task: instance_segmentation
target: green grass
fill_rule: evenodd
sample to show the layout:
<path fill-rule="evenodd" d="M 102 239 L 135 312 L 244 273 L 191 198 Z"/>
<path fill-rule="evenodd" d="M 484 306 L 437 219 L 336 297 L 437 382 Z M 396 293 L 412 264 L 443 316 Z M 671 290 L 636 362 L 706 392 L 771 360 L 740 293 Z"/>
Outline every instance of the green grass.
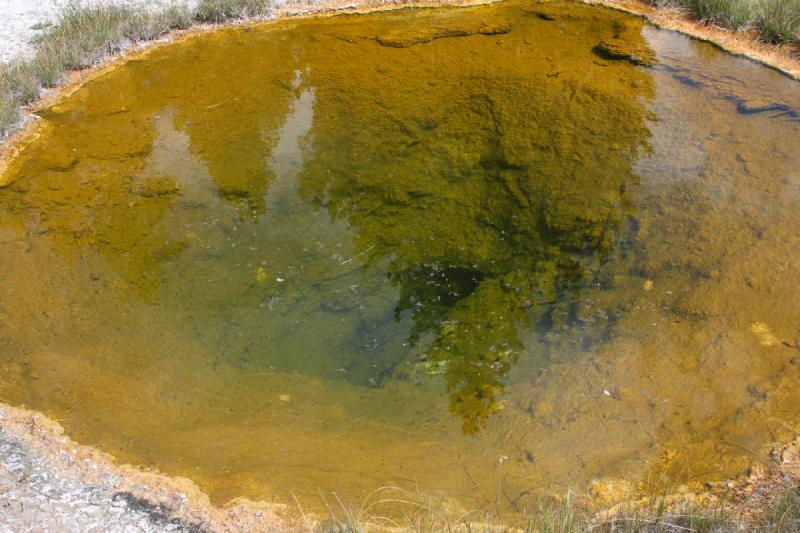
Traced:
<path fill-rule="evenodd" d="M 369 494 L 359 506 L 347 506 L 333 492 L 329 496 L 321 495 L 328 507 L 329 517 L 317 525 L 314 533 L 360 533 L 386 531 L 406 531 L 416 533 L 585 533 L 721 533 L 758 531 L 764 533 L 797 533 L 800 529 L 800 484 L 778 469 L 772 477 L 772 483 L 757 489 L 758 497 L 752 499 L 744 495 L 746 504 L 732 505 L 724 502 L 704 507 L 690 501 L 671 498 L 666 494 L 643 502 L 630 502 L 610 512 L 595 514 L 575 501 L 570 491 L 562 498 L 542 501 L 530 512 L 523 513 L 522 521 L 512 526 L 502 522 L 495 513 L 477 510 L 466 513 L 458 517 L 447 516 L 436 503 L 432 503 L 417 491 L 410 491 L 395 487 L 383 487 Z"/>
<path fill-rule="evenodd" d="M 800 0 L 646 0 L 650 3 L 659 7 L 669 6 L 680 7 L 700 19 L 709 22 L 737 30 L 748 29 L 756 29 L 759 33 L 762 40 L 775 43 L 791 43 L 800 44 Z"/>
<path fill-rule="evenodd" d="M 18 104 L 13 95 L 4 87 L 5 83 L 2 79 L 4 75 L 0 73 L 0 85 L 3 91 L 0 95 L 0 129 L 5 125 L 6 128 L 17 123 L 20 118 L 20 112 Z"/>
<path fill-rule="evenodd" d="M 45 79 L 53 79 L 59 71 L 88 67 L 107 55 L 115 52 L 132 42 L 152 40 L 173 29 L 190 27 L 193 15 L 186 4 L 174 4 L 155 12 L 148 11 L 140 7 L 121 5 L 84 6 L 74 2 L 67 5 L 59 14 L 56 24 L 45 28 L 35 41 L 36 55 L 32 61 Z"/>
<path fill-rule="evenodd" d="M 789 42 L 800 43 L 800 0 L 763 0 L 758 3 L 755 15 L 762 38 L 771 42 Z"/>
<path fill-rule="evenodd" d="M 692 11 L 698 18 L 715 22 L 734 29 L 746 29 L 752 20 L 752 10 L 753 4 L 752 0 L 687 0 L 686 7 Z"/>
<path fill-rule="evenodd" d="M 314 533 L 360 533 L 384 531 L 406 531 L 416 533 L 580 533 L 584 532 L 613 533 L 650 533 L 693 532 L 702 533 L 744 531 L 744 526 L 738 525 L 721 510 L 706 509 L 688 504 L 669 508 L 664 504 L 665 499 L 655 500 L 651 507 L 633 504 L 601 519 L 576 504 L 569 491 L 562 499 L 542 500 L 532 512 L 524 513 L 522 521 L 510 526 L 502 521 L 495 513 L 477 510 L 465 513 L 459 517 L 448 517 L 419 493 L 393 487 L 382 487 L 369 495 L 360 506 L 347 506 L 333 492 L 329 498 L 323 495 L 329 510 L 329 518 L 319 523 Z"/>
<path fill-rule="evenodd" d="M 270 0 L 200 0 L 195 13 L 197 20 L 215 22 L 220 22 L 232 19 L 261 16 L 269 13 L 271 6 Z"/>
<path fill-rule="evenodd" d="M 765 529 L 779 533 L 787 533 L 800 531 L 800 485 L 794 483 L 786 485 L 772 500 L 771 505 L 766 520 Z"/>
<path fill-rule="evenodd" d="M 238 18 L 262 16 L 269 12 L 271 0 L 201 0 L 195 10 L 191 10 L 185 0 L 180 0 L 155 11 L 123 4 L 97 5 L 84 5 L 74 0 L 62 9 L 54 24 L 38 24 L 34 27 L 40 32 L 33 42 L 35 49 L 34 57 L 26 60 L 18 59 L 6 64 L 0 64 L 0 139 L 19 123 L 21 115 L 20 108 L 38 99 L 42 89 L 57 86 L 67 71 L 86 68 L 96 63 L 104 57 L 119 51 L 132 43 L 153 40 L 174 29 L 186 29 L 196 22 L 212 21 L 217 22 Z"/>
<path fill-rule="evenodd" d="M 632 507 L 592 526 L 591 530 L 600 533 L 655 533 L 686 532 L 707 533 L 745 531 L 744 525 L 739 524 L 721 509 L 709 509 L 690 504 L 685 504 L 679 507 L 667 509 L 662 507 L 657 509 Z M 590 529 L 586 527 L 582 531 Z"/>

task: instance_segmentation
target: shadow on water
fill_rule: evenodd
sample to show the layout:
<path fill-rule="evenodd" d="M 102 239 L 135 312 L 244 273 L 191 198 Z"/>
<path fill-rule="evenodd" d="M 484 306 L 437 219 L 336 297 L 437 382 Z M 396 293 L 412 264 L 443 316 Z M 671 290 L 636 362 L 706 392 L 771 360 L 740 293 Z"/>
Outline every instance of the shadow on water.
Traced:
<path fill-rule="evenodd" d="M 206 308 L 195 313 L 220 330 L 214 344 L 250 363 L 332 377 L 331 365 L 297 362 L 309 347 L 295 337 L 283 347 L 291 353 L 283 358 L 258 345 L 264 325 L 239 312 L 253 296 L 240 279 L 225 278 L 227 297 L 189 298 L 205 286 L 191 271 L 193 231 L 177 236 L 167 211 L 180 211 L 177 221 L 229 219 L 204 249 L 220 265 L 236 265 L 245 258 L 230 247 L 298 240 L 298 232 L 352 241 L 353 266 L 375 286 L 385 279 L 394 296 L 377 298 L 330 354 L 338 371 L 355 384 L 377 386 L 410 358 L 431 374 L 444 373 L 453 414 L 461 419 L 464 433 L 476 433 L 497 405 L 504 378 L 524 347 L 517 330 L 551 323 L 552 306 L 576 297 L 617 241 L 616 232 L 635 214 L 626 192 L 638 182 L 631 163 L 647 146 L 646 103 L 653 93 L 648 72 L 623 59 L 598 66 L 591 51 L 569 65 L 536 55 L 533 32 L 551 30 L 556 15 L 536 20 L 512 6 L 483 23 L 503 31 L 475 31 L 468 44 L 449 35 L 417 40 L 444 19 L 455 29 L 474 25 L 471 14 L 426 14 L 416 17 L 417 27 L 389 40 L 362 33 L 391 31 L 391 22 L 372 29 L 352 20 L 330 24 L 338 34 L 318 33 L 319 22 L 266 32 L 267 39 L 250 43 L 246 34 L 232 34 L 222 41 L 202 41 L 121 71 L 111 83 L 101 80 L 47 115 L 57 128 L 47 141 L 31 147 L 16 188 L 18 218 L 38 219 L 38 232 L 71 257 L 85 249 L 99 252 L 149 304 L 163 304 L 174 295 Z M 271 307 L 288 298 L 297 309 L 284 309 L 289 323 L 332 311 L 353 315 L 354 302 L 338 305 L 325 265 L 302 263 L 303 276 L 257 298 Z M 165 126 L 185 133 L 191 157 L 205 165 L 206 183 L 170 159 L 170 152 L 154 156 L 154 143 Z M 634 21 L 616 22 L 607 30 L 601 17 L 586 17 L 583 31 L 623 35 L 631 49 L 647 48 Z M 190 287 L 163 272 L 165 264 L 176 264 Z M 72 117 L 101 118 L 100 127 L 78 127 Z M 358 49 L 359 61 L 339 60 L 329 49 L 335 43 L 345 59 Z M 237 210 L 232 219 L 217 198 Z M 285 262 L 298 261 L 296 245 Z M 376 299 L 373 293 L 355 299 Z"/>
<path fill-rule="evenodd" d="M 623 60 L 623 65 L 595 67 L 599 79 L 587 84 L 577 70 L 553 77 L 541 62 L 520 62 L 520 45 L 532 50 L 531 31 L 544 23 L 522 16 L 511 33 L 509 19 L 494 17 L 484 24 L 503 29 L 505 51 L 494 58 L 478 40 L 470 48 L 481 53 L 467 62 L 459 62 L 458 41 L 437 37 L 437 50 L 399 50 L 370 41 L 357 44 L 368 52 L 343 70 L 324 45 L 348 43 L 315 35 L 313 27 L 273 38 L 278 45 L 245 54 L 240 65 L 224 60 L 249 44 L 239 36 L 215 50 L 207 44 L 179 51 L 180 70 L 165 68 L 158 59 L 131 76 L 128 92 L 74 103 L 72 113 L 108 114 L 101 128 L 84 131 L 79 139 L 54 136 L 51 143 L 70 158 L 102 159 L 103 196 L 84 183 L 95 199 L 65 198 L 52 181 L 76 179 L 68 172 L 33 186 L 62 199 L 57 235 L 86 236 L 110 261 L 125 262 L 126 277 L 150 303 L 157 303 L 160 264 L 177 261 L 188 240 L 163 234 L 162 213 L 172 208 L 209 210 L 188 188 L 191 177 L 176 178 L 169 164 L 144 165 L 155 135 L 154 117 L 187 134 L 192 155 L 206 165 L 218 197 L 238 210 L 237 229 L 266 242 L 277 228 L 290 233 L 286 217 L 305 225 L 331 223 L 307 212 L 309 204 L 347 222 L 355 254 L 400 292 L 392 306 L 397 323 L 412 322 L 405 344 L 425 346 L 412 352 L 433 373 L 445 373 L 453 412 L 462 419 L 465 433 L 475 433 L 494 408 L 504 377 L 523 347 L 516 330 L 547 320 L 548 306 L 590 281 L 592 268 L 606 256 L 623 221 L 635 212 L 625 192 L 638 181 L 630 164 L 647 142 L 644 106 L 652 91 L 648 73 Z M 384 309 L 375 306 L 373 317 L 363 313 L 335 360 L 351 382 L 376 386 L 408 358 L 408 350 L 382 346 L 397 337 Z M 186 63 L 199 53 L 215 68 L 214 82 L 191 88 L 191 99 L 168 95 L 203 75 Z M 302 297 L 325 309 L 334 308 L 324 290 L 307 291 L 321 281 L 304 272 Z M 415 38 L 439 23 L 438 16 L 421 16 L 418 28 L 405 32 L 403 46 L 429 46 Z M 613 24 L 614 36 L 623 33 L 631 50 L 647 48 L 634 24 Z M 92 155 L 109 135 L 126 150 L 109 163 L 107 153 Z M 450 15 L 453 27 L 470 26 L 470 15 Z M 268 350 L 255 348 L 262 365 L 275 364 Z M 80 175 L 99 176 L 94 167 L 82 161 Z M 630 78 L 622 93 L 615 78 L 620 70 Z M 344 29 L 363 39 L 359 24 L 344 23 Z M 243 350 L 240 342 L 220 339 L 225 349 Z M 287 360 L 286 369 L 320 373 Z M 71 254 L 77 243 L 68 239 L 62 246 Z M 86 204 L 92 214 L 74 208 Z M 291 352 L 303 353 L 301 341 Z"/>
<path fill-rule="evenodd" d="M 494 409 L 507 372 L 517 359 L 523 345 L 517 332 L 547 321 L 553 303 L 576 297 L 619 240 L 616 233 L 636 214 L 627 192 L 639 182 L 631 164 L 647 147 L 646 103 L 653 93 L 649 73 L 626 62 L 597 69 L 593 83 L 585 83 L 577 71 L 553 78 L 542 64 L 520 62 L 517 56 L 481 57 L 453 65 L 449 48 L 422 57 L 410 54 L 386 60 L 385 53 L 360 59 L 357 72 L 311 73 L 308 83 L 316 88 L 318 116 L 309 134 L 314 141 L 300 178 L 300 192 L 335 218 L 345 218 L 355 230 L 357 249 L 382 266 L 400 293 L 395 316 L 411 318 L 410 344 L 424 343 L 420 360 L 432 372 L 444 373 L 453 413 L 462 419 L 463 432 L 475 433 Z M 524 45 L 530 36 L 516 27 L 507 37 L 512 50 Z M 647 48 L 634 27 L 627 27 L 626 38 L 631 49 Z M 618 82 L 617 68 L 630 78 L 625 86 Z"/>

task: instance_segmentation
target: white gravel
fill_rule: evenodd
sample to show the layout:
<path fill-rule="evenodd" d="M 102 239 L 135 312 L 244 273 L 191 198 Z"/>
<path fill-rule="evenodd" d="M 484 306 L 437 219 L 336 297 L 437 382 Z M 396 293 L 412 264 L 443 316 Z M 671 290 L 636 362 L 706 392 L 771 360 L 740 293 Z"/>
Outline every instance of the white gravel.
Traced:
<path fill-rule="evenodd" d="M 19 56 L 29 57 L 34 52 L 30 42 L 37 33 L 33 26 L 42 23 L 53 23 L 56 19 L 58 11 L 71 0 L 0 0 L 0 62 L 7 62 Z M 83 5 L 96 4 L 125 4 L 157 7 L 170 4 L 173 0 L 83 0 Z M 194 1 L 185 2 L 193 6 Z"/>
<path fill-rule="evenodd" d="M 0 0 L 0 61 L 7 62 L 19 54 L 30 54 L 32 50 L 29 42 L 36 32 L 30 27 L 39 22 L 45 22 L 54 20 L 57 8 L 65 2 L 65 0 Z"/>
<path fill-rule="evenodd" d="M 74 533 L 95 532 L 126 533 L 180 531 L 200 531 L 195 527 L 187 527 L 178 520 L 170 517 L 160 507 L 143 505 L 127 493 L 116 491 L 111 483 L 87 484 L 56 465 L 47 457 L 37 453 L 4 430 L 0 424 L 0 533 L 35 532 Z"/>

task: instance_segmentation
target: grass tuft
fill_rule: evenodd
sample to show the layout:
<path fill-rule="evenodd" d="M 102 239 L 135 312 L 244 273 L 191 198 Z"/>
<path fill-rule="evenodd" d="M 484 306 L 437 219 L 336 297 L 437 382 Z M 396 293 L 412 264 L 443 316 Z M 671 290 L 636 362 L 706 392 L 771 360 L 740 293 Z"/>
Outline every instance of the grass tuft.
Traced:
<path fill-rule="evenodd" d="M 61 69 L 78 69 L 90 66 L 106 55 L 120 50 L 131 42 L 152 40 L 175 28 L 186 28 L 192 23 L 192 13 L 186 4 L 173 4 L 159 11 L 151 12 L 141 7 L 118 4 L 85 6 L 74 0 L 65 6 L 61 12 L 55 25 L 44 29 L 42 34 L 35 40 L 37 51 L 35 60 L 52 65 L 60 65 Z"/>
<path fill-rule="evenodd" d="M 579 504 L 568 490 L 564 497 L 541 500 L 532 513 L 524 513 L 524 522 L 510 525 L 504 522 L 495 514 L 477 509 L 457 517 L 448 517 L 439 504 L 430 503 L 419 491 L 410 491 L 395 487 L 381 487 L 367 496 L 360 506 L 347 506 L 332 492 L 333 506 L 328 506 L 330 517 L 318 524 L 313 533 L 365 533 L 369 531 L 397 531 L 419 533 L 447 532 L 452 533 L 581 533 L 724 533 L 754 531 L 773 533 L 797 533 L 800 529 L 800 486 L 795 479 L 778 473 L 772 482 L 757 489 L 758 497 L 748 502 L 737 504 L 720 500 L 713 504 L 700 505 L 691 499 L 685 500 L 671 496 L 666 492 L 660 497 L 629 502 L 613 510 L 598 514 Z M 322 495 L 327 505 L 329 499 Z"/>
<path fill-rule="evenodd" d="M 783 533 L 795 532 L 800 531 L 800 485 L 794 484 L 789 484 L 782 489 L 775 497 L 771 503 L 765 529 L 771 531 Z"/>
<path fill-rule="evenodd" d="M 800 44 L 800 0 L 646 0 L 651 4 L 657 7 L 671 6 L 680 8 L 702 20 L 737 30 L 750 29 L 757 29 L 761 39 L 768 42 Z"/>
<path fill-rule="evenodd" d="M 153 40 L 173 29 L 184 29 L 190 27 L 196 17 L 186 2 L 175 2 L 155 11 L 149 11 L 142 7 L 123 4 L 83 5 L 77 0 L 73 0 L 60 11 L 55 24 L 40 24 L 36 27 L 41 33 L 34 39 L 35 55 L 30 60 L 17 59 L 7 64 L 0 65 L 0 138 L 8 133 L 20 120 L 20 108 L 38 99 L 42 88 L 54 87 L 59 83 L 67 70 L 82 69 L 90 66 L 109 54 L 117 52 L 133 42 Z"/>
<path fill-rule="evenodd" d="M 740 30 L 748 28 L 752 21 L 752 8 L 753 0 L 688 0 L 686 7 L 695 14 L 698 18 L 716 23 L 733 29 Z"/>
<path fill-rule="evenodd" d="M 39 93 L 39 82 L 36 63 L 19 60 L 15 60 L 8 64 L 3 74 L 1 85 L 5 93 L 20 102 L 26 104 L 36 99 Z"/>
<path fill-rule="evenodd" d="M 4 92 L 6 93 L 0 94 L 0 132 L 8 129 L 20 121 L 20 111 L 16 101 L 10 93 Z"/>
<path fill-rule="evenodd" d="M 800 43 L 800 0 L 759 0 L 754 15 L 762 39 L 771 42 L 780 43 L 785 42 Z"/>
<path fill-rule="evenodd" d="M 221 22 L 232 19 L 263 16 L 269 13 L 271 8 L 271 0 L 200 0 L 196 9 L 195 15 L 198 20 L 210 22 Z"/>
<path fill-rule="evenodd" d="M 599 533 L 672 533 L 685 532 L 708 533 L 743 531 L 743 527 L 730 518 L 721 510 L 711 510 L 689 505 L 679 510 L 675 509 L 665 512 L 656 512 L 638 509 L 620 513 L 616 516 L 600 524 L 596 525 L 590 529 Z"/>
<path fill-rule="evenodd" d="M 579 530 L 577 514 L 570 492 L 568 492 L 562 502 L 553 501 L 546 504 L 540 501 L 537 512 L 534 516 L 530 518 L 526 531 L 535 531 L 545 533 L 571 533 Z"/>

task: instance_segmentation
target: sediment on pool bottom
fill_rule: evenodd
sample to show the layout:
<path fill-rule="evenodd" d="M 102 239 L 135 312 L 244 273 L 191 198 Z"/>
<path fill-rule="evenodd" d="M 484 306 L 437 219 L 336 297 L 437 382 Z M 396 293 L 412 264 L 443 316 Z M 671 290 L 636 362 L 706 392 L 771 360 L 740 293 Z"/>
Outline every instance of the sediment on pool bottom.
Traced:
<path fill-rule="evenodd" d="M 18 268 L 0 274 L 4 319 L 0 398 L 44 411 L 62 422 L 70 436 L 132 462 L 193 479 L 219 504 L 240 495 L 291 502 L 292 492 L 310 509 L 325 510 L 319 488 L 355 502 L 382 485 L 415 486 L 461 511 L 493 504 L 511 516 L 565 485 L 586 487 L 596 478 L 716 480 L 740 473 L 751 461 L 741 446 L 766 454 L 771 443 L 763 421 L 782 439 L 793 435 L 796 371 L 792 363 L 797 307 L 774 302 L 797 287 L 794 154 L 796 86 L 776 74 L 617 13 L 569 4 L 539 9 L 510 3 L 470 10 L 409 12 L 284 23 L 204 36 L 160 50 L 98 78 L 47 112 L 41 137 L 12 162 L 13 183 L 0 191 L 0 249 Z M 774 103 L 790 113 L 767 112 Z"/>

